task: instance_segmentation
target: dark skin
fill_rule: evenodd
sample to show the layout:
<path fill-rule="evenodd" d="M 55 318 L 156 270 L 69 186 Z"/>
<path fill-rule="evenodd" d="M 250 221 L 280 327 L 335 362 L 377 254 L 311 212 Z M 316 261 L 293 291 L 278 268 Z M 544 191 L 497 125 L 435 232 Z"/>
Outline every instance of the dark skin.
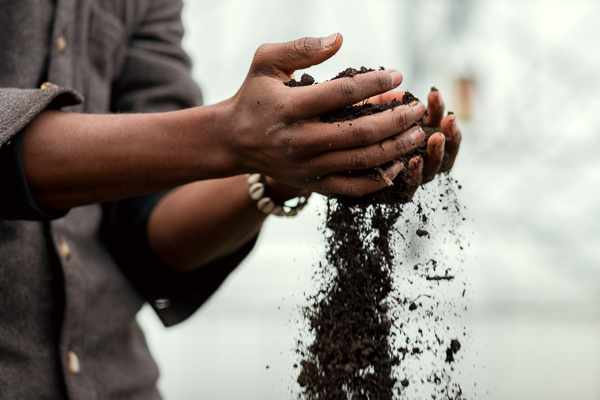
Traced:
<path fill-rule="evenodd" d="M 50 111 L 43 112 L 27 128 L 23 145 L 23 160 L 26 176 L 37 201 L 44 205 L 60 209 L 118 199 L 176 187 L 156 205 L 148 222 L 149 241 L 154 253 L 170 268 L 180 271 L 194 270 L 235 250 L 258 232 L 266 216 L 256 209 L 256 203 L 249 198 L 244 174 L 257 172 L 265 174 L 277 200 L 282 201 L 296 196 L 304 190 L 353 196 L 361 196 L 385 187 L 386 183 L 363 177 L 347 178 L 337 171 L 372 168 L 397 158 L 423 143 L 423 131 L 410 126 L 424 115 L 425 107 L 417 102 L 390 111 L 356 120 L 350 128 L 321 123 L 318 118 L 323 112 L 359 102 L 367 98 L 385 94 L 400 84 L 403 77 L 395 70 L 379 71 L 302 88 L 289 88 L 281 83 L 290 79 L 294 72 L 322 62 L 334 55 L 342 44 L 341 34 L 326 38 L 307 38 L 287 43 L 265 45 L 258 49 L 248 75 L 240 90 L 230 99 L 214 105 L 167 113 L 112 115 L 89 115 Z M 443 160 L 455 157 L 456 152 L 446 155 L 447 144 L 437 141 L 436 151 L 424 167 L 413 166 L 415 183 L 420 183 L 442 168 Z M 383 173 L 393 180 L 404 166 L 396 162 Z"/>
<path fill-rule="evenodd" d="M 421 156 L 412 158 L 409 162 L 409 171 L 412 178 L 414 188 L 410 194 L 411 197 L 419 186 L 433 180 L 438 173 L 444 172 L 450 170 L 454 164 L 460 145 L 462 135 L 454 114 L 450 114 L 444 117 L 445 104 L 441 95 L 438 90 L 433 90 L 428 94 L 427 103 L 427 107 L 428 115 L 424 117 L 424 122 L 425 126 L 435 128 L 438 132 L 434 133 L 428 140 L 427 145 L 427 159 L 425 163 Z M 388 103 L 396 99 L 400 99 L 404 95 L 403 91 L 394 90 L 374 97 L 368 100 L 373 103 Z"/>

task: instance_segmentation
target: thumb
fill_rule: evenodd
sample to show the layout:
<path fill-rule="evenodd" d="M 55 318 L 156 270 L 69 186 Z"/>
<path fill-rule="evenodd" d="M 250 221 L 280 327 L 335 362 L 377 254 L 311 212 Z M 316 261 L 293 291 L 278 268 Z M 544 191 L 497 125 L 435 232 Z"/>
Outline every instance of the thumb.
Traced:
<path fill-rule="evenodd" d="M 276 75 L 280 75 L 285 74 L 287 78 L 292 75 L 294 71 L 307 68 L 311 66 L 319 64 L 333 56 L 337 52 L 341 46 L 343 39 L 341 34 L 336 33 L 327 37 L 316 38 L 308 37 L 289 42 L 274 44 L 266 44 L 259 47 L 255 54 L 251 69 L 255 72 L 262 73 L 266 72 Z"/>

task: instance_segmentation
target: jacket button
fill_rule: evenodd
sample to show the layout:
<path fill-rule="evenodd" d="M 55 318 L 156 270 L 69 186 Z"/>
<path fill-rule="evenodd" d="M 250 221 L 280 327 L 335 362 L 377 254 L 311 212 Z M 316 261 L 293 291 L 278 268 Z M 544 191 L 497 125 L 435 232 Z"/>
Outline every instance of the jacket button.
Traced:
<path fill-rule="evenodd" d="M 68 244 L 64 241 L 60 241 L 58 246 L 58 250 L 60 254 L 63 258 L 65 260 L 69 260 L 71 256 L 71 250 Z"/>
<path fill-rule="evenodd" d="M 57 40 L 57 47 L 60 54 L 63 54 L 66 50 L 67 46 L 67 42 L 65 37 L 63 36 L 65 35 L 61 35 Z"/>
<path fill-rule="evenodd" d="M 171 303 L 170 299 L 165 298 L 162 298 L 155 300 L 155 307 L 160 310 L 170 307 Z"/>
<path fill-rule="evenodd" d="M 45 82 L 39 87 L 42 89 L 54 88 L 58 88 L 59 86 L 51 82 Z"/>
<path fill-rule="evenodd" d="M 67 366 L 69 370 L 72 374 L 79 374 L 81 369 L 79 359 L 75 352 L 71 351 L 67 351 Z"/>

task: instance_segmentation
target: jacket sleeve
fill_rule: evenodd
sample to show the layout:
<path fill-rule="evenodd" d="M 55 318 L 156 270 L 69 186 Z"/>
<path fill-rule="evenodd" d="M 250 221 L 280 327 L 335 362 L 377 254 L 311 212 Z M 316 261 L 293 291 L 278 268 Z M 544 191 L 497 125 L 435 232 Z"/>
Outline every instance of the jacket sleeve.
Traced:
<path fill-rule="evenodd" d="M 138 21 L 132 32 L 125 61 L 119 75 L 114 81 L 112 93 L 112 109 L 116 112 L 138 112 L 171 111 L 202 105 L 202 96 L 200 90 L 191 77 L 191 61 L 181 46 L 183 27 L 181 20 L 181 10 L 183 5 L 180 0 L 155 0 L 142 21 Z"/>
<path fill-rule="evenodd" d="M 69 210 L 54 210 L 37 204 L 30 191 L 25 177 L 22 163 L 21 150 L 23 131 L 28 124 L 36 118 L 38 114 L 47 109 L 59 109 L 67 106 L 79 104 L 83 101 L 82 96 L 73 90 L 68 88 L 27 89 L 5 88 L 0 88 L 0 219 L 14 219 L 47 220 L 64 216 Z"/>
<path fill-rule="evenodd" d="M 151 305 L 166 326 L 173 325 L 187 318 L 211 296 L 230 273 L 244 258 L 254 246 L 255 238 L 228 256 L 213 262 L 198 271 L 189 273 L 177 273 L 162 265 L 150 249 L 147 237 L 147 220 L 153 208 L 165 193 L 163 192 L 124 200 L 104 205 L 104 224 L 102 230 L 103 239 L 121 269 L 133 285 Z M 133 33 L 122 72 L 115 82 L 113 89 L 112 107 L 115 112 L 146 112 L 175 110 L 200 105 L 202 100 L 201 93 L 191 76 L 191 61 L 181 47 L 183 31 L 180 15 L 182 5 L 181 1 L 157 0 Z"/>

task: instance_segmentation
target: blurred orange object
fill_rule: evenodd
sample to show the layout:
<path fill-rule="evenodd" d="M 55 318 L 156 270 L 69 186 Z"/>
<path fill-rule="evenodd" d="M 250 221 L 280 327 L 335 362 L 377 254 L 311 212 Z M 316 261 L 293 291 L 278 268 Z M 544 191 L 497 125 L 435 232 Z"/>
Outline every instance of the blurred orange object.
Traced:
<path fill-rule="evenodd" d="M 474 92 L 476 85 L 476 81 L 471 77 L 463 76 L 459 76 L 455 81 L 456 88 L 456 92 L 458 96 L 458 109 L 456 112 L 459 118 L 465 121 L 469 121 L 472 116 L 472 104 L 474 96 Z"/>

